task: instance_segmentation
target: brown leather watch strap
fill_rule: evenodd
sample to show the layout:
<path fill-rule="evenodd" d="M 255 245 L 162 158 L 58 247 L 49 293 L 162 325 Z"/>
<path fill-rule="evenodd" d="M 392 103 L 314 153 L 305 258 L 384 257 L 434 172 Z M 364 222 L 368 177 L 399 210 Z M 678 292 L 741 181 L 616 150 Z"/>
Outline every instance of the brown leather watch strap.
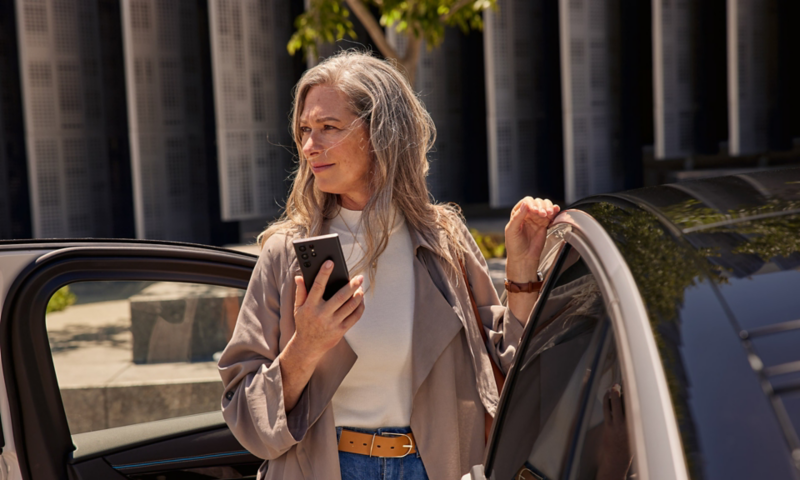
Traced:
<path fill-rule="evenodd" d="M 513 282 L 507 279 L 505 279 L 504 285 L 506 290 L 510 293 L 538 293 L 541 289 L 544 282 L 542 281 L 522 283 Z"/>
<path fill-rule="evenodd" d="M 375 457 L 382 457 L 397 458 L 416 453 L 416 445 L 412 433 L 404 434 L 384 433 L 379 435 L 350 431 L 352 430 L 342 429 L 338 447 L 339 451 L 364 455 Z"/>

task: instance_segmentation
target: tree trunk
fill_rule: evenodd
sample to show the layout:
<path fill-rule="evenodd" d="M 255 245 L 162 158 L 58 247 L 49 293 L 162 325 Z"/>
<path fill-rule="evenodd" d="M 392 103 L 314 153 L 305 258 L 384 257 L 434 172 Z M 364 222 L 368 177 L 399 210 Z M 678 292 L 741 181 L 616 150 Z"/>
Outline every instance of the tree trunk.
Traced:
<path fill-rule="evenodd" d="M 389 43 L 384 30 L 361 0 L 345 0 L 348 6 L 365 28 L 373 41 L 376 45 L 384 57 L 395 60 L 410 83 L 414 87 L 417 65 L 419 60 L 422 43 L 422 39 L 407 34 L 408 41 L 406 50 L 401 58 L 398 53 Z M 408 28 L 407 32 L 412 31 Z"/>
<path fill-rule="evenodd" d="M 420 38 L 407 35 L 408 40 L 405 52 L 402 59 L 398 59 L 399 64 L 403 67 L 405 75 L 412 87 L 412 89 L 415 88 L 416 73 L 419 61 L 422 45 L 422 41 Z"/>

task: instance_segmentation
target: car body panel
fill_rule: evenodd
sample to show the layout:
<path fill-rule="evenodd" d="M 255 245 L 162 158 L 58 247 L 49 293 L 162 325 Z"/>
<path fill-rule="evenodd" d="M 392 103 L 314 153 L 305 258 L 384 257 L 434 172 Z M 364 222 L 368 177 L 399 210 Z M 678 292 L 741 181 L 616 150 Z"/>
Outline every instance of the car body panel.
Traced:
<path fill-rule="evenodd" d="M 8 396 L 6 390 L 2 387 L 6 385 L 6 379 L 2 368 L 0 368 L 0 423 L 3 427 L 3 443 L 0 468 L 0 478 L 11 480 L 21 480 L 22 478 L 17 457 L 17 452 L 12 427 L 12 419 Z M 23 249 L 16 251 L 0 251 L 0 311 L 2 311 L 8 293 L 18 275 L 37 258 L 50 250 Z M 0 363 L 5 352 L 0 347 Z"/>

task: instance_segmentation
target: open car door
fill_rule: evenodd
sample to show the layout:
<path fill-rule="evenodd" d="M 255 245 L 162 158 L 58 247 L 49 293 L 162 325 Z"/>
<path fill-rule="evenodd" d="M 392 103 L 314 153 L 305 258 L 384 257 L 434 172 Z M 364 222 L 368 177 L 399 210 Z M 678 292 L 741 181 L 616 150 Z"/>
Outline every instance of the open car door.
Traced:
<path fill-rule="evenodd" d="M 227 428 L 220 411 L 222 386 L 216 371 L 216 359 L 230 337 L 255 261 L 255 256 L 217 248 L 159 242 L 111 241 L 26 242 L 22 243 L 0 243 L 0 332 L 2 449 L 0 478 L 35 480 L 76 479 L 121 479 L 148 480 L 254 478 L 262 461 L 243 449 Z"/>

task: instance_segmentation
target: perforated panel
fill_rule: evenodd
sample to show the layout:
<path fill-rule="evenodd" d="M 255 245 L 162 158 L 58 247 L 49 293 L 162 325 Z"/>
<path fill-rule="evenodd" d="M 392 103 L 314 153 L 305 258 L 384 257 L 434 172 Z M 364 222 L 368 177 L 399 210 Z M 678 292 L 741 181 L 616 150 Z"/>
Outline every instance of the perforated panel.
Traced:
<path fill-rule="evenodd" d="M 770 90 L 776 78 L 776 35 L 777 29 L 776 0 L 728 0 L 728 74 L 729 118 L 729 148 L 732 155 L 752 154 L 767 151 L 768 141 L 770 98 Z"/>
<path fill-rule="evenodd" d="M 567 203 L 589 195 L 621 189 L 623 179 L 618 151 L 619 131 L 619 4 L 618 0 L 560 0 L 559 6 L 561 46 L 563 116 L 564 120 L 565 189 Z"/>
<path fill-rule="evenodd" d="M 654 116 L 656 151 L 656 158 L 669 158 L 682 157 L 692 154 L 694 150 L 693 135 L 695 127 L 695 100 L 694 69 L 696 44 L 695 29 L 697 0 L 653 0 L 653 34 Z"/>
<path fill-rule="evenodd" d="M 429 173 L 427 181 L 430 192 L 437 201 L 458 202 L 463 200 L 463 177 L 465 173 L 464 162 L 461 118 L 462 114 L 461 101 L 462 90 L 461 73 L 461 39 L 456 29 L 447 29 L 444 40 L 440 46 L 430 51 L 423 42 L 416 73 L 415 88 L 436 126 L 437 134 L 435 145 L 429 155 Z M 387 30 L 387 40 L 399 52 L 405 52 L 407 43 L 406 37 L 397 33 L 392 27 Z"/>
<path fill-rule="evenodd" d="M 286 43 L 291 33 L 291 18 L 288 2 L 277 0 L 210 0 L 209 8 L 217 126 L 218 157 L 221 186 L 222 216 L 224 220 L 239 220 L 271 217 L 279 212 L 279 204 L 286 194 L 284 179 L 288 176 L 291 160 L 288 148 L 292 140 L 288 133 L 288 118 L 292 80 L 291 59 L 286 50 Z"/>
<path fill-rule="evenodd" d="M 537 145 L 548 140 L 544 138 L 540 123 L 544 114 L 544 101 L 542 93 L 542 79 L 547 73 L 544 69 L 542 50 L 534 46 L 543 44 L 544 29 L 542 12 L 545 0 L 513 0 L 500 3 L 498 11 L 485 11 L 484 43 L 486 63 L 487 126 L 488 132 L 490 204 L 494 207 L 514 205 L 523 196 L 534 193 L 536 182 Z"/>
<path fill-rule="evenodd" d="M 136 230 L 137 238 L 160 239 L 206 243 L 210 240 L 207 189 L 207 155 L 203 132 L 204 118 L 200 64 L 200 25 L 197 3 L 191 0 L 131 0 L 123 3 L 123 33 L 125 37 L 126 74 Z"/>
<path fill-rule="evenodd" d="M 23 90 L 34 236 L 39 237 L 111 237 L 111 194 L 108 184 L 109 169 L 103 115 L 100 51 L 97 47 L 100 40 L 96 3 L 77 0 L 16 0 L 17 9 Z"/>

